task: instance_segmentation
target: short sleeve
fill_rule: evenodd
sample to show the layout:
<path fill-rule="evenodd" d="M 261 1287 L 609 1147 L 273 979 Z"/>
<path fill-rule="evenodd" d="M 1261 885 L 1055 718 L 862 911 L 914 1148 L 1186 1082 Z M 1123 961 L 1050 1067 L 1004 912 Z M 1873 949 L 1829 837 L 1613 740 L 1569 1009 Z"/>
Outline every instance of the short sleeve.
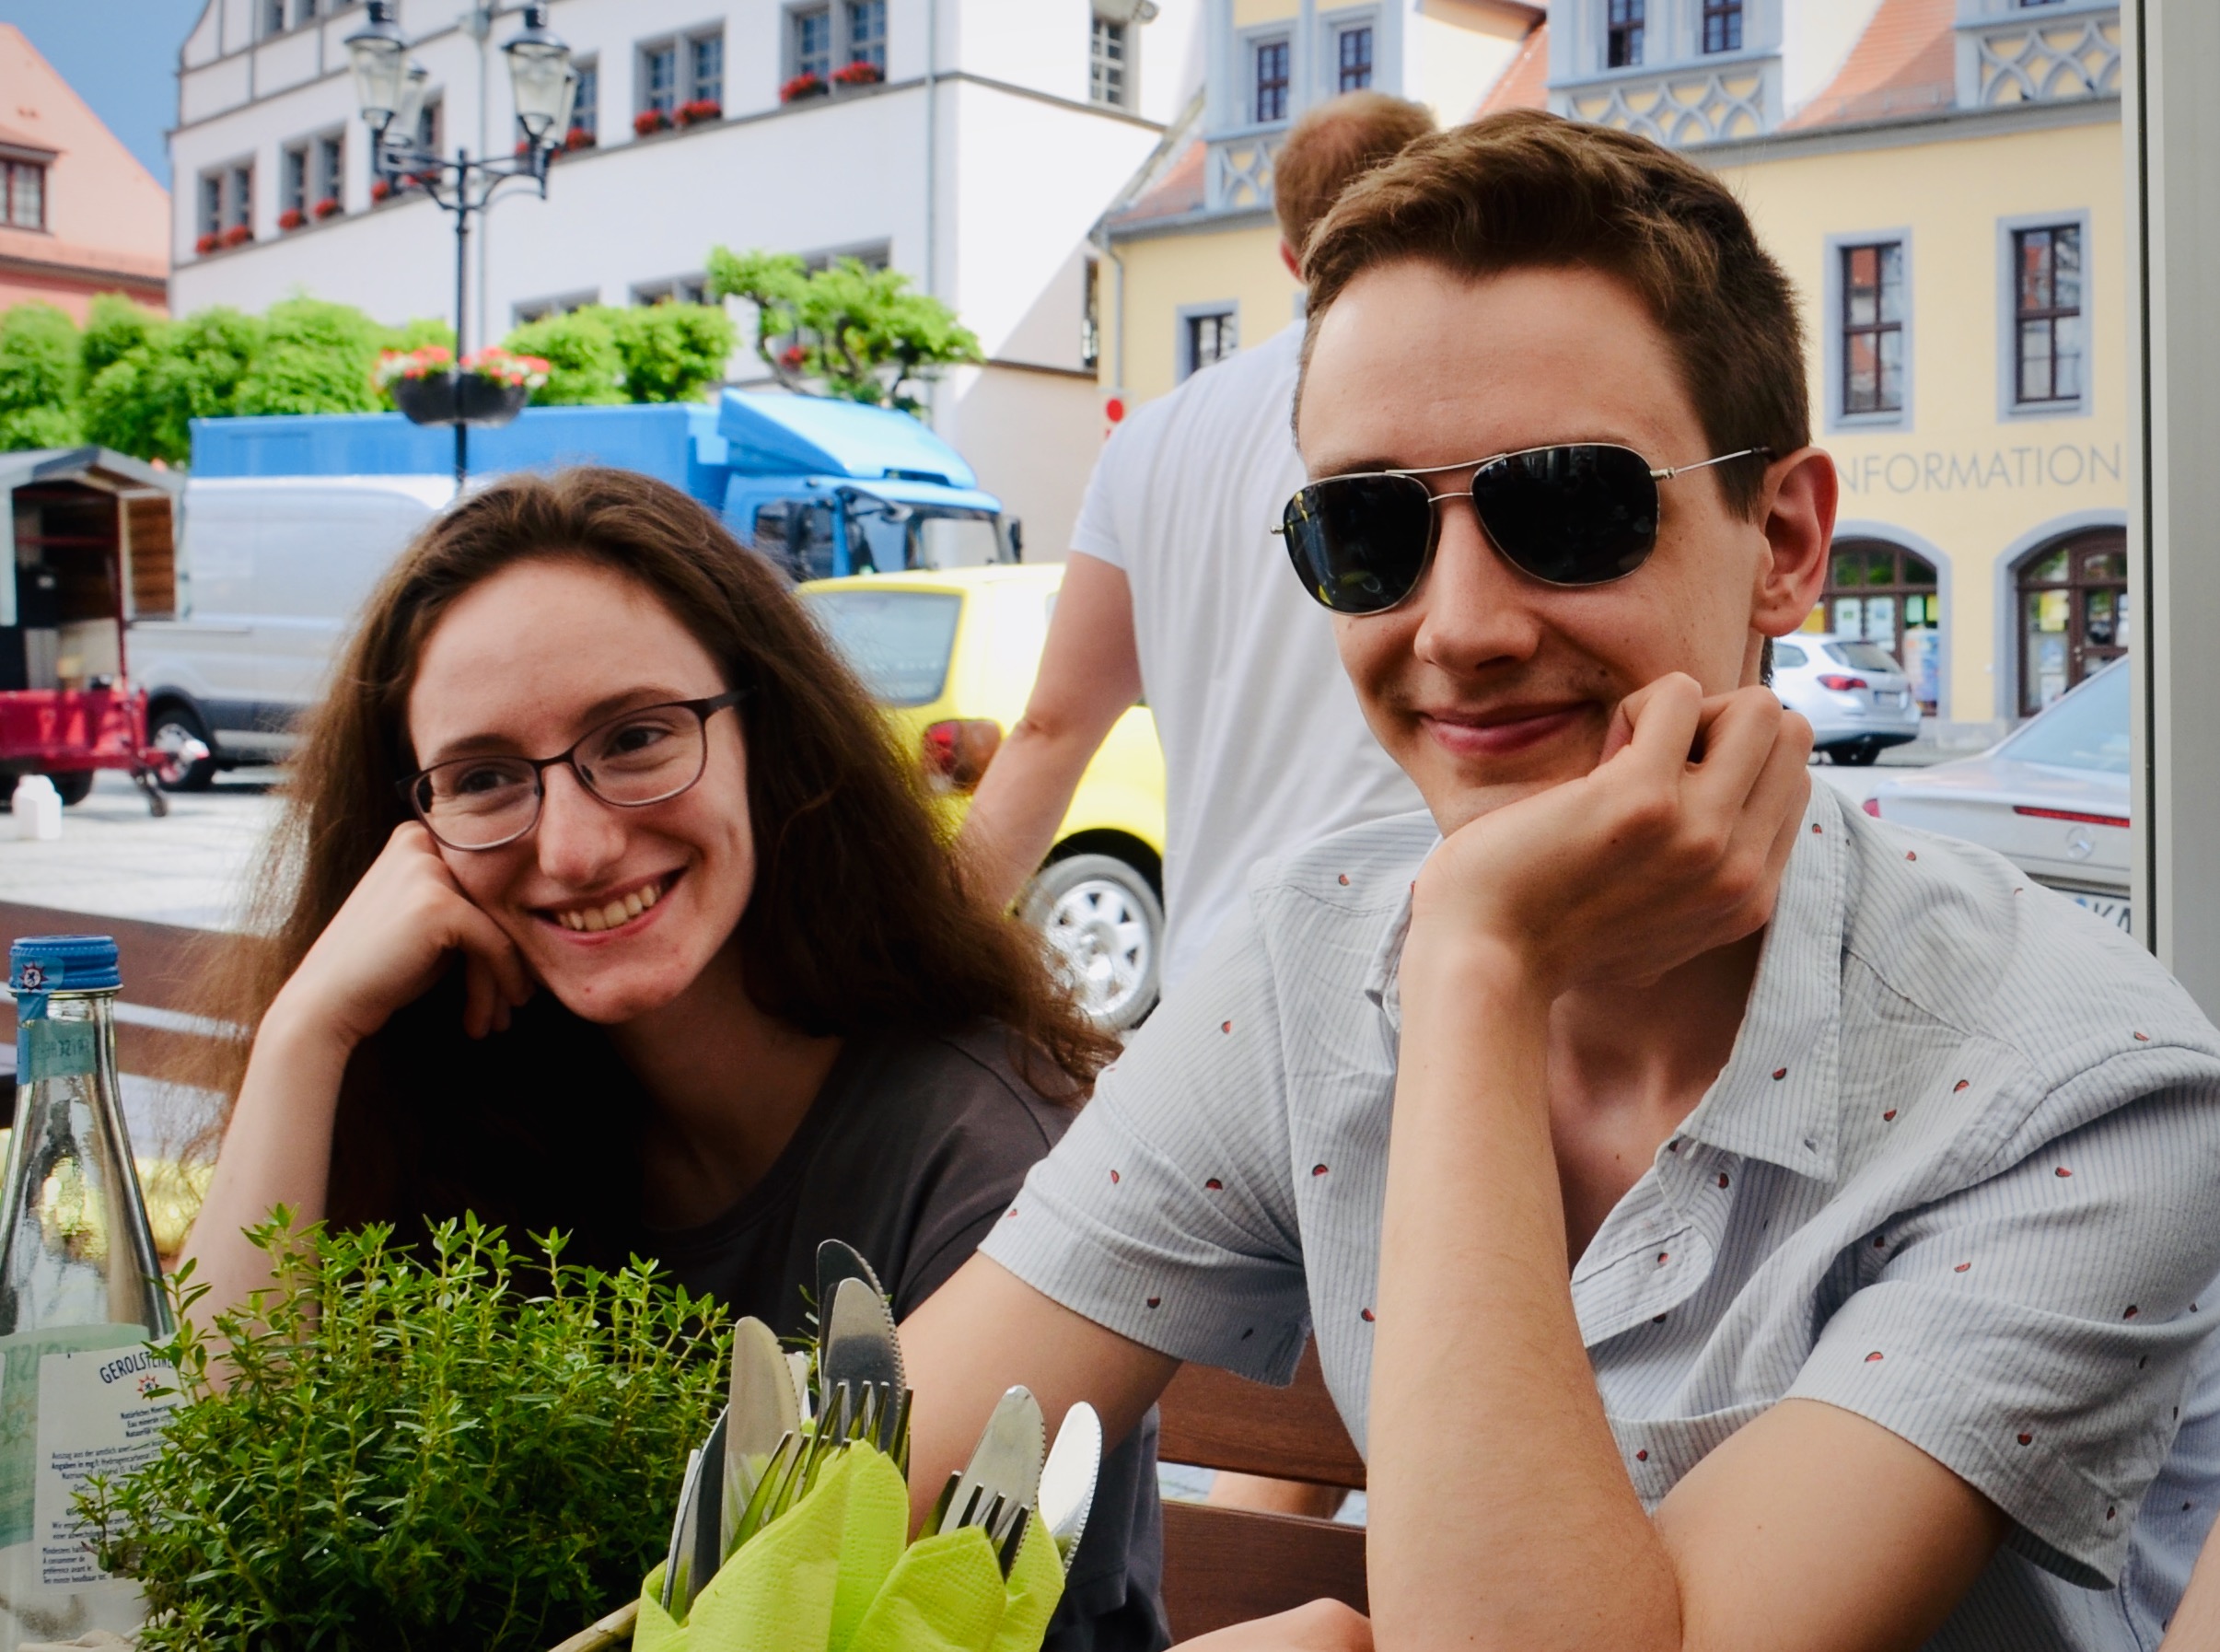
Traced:
<path fill-rule="evenodd" d="M 2220 1181 L 2220 1134 L 2209 1123 L 2220 1091 L 2202 1086 L 2152 1092 L 2044 1146 L 2003 1172 L 1889 1222 L 1873 1236 L 1869 1276 L 1831 1318 L 1787 1397 L 1819 1400 L 1869 1418 L 1937 1460 L 1995 1502 L 2015 1523 L 2007 1544 L 2067 1582 L 2093 1589 L 2115 1586 L 2143 1498 L 2168 1457 L 2200 1345 L 2220 1308 L 2209 1296 L 2220 1273 L 2220 1227 L 2212 1196 Z"/>
<path fill-rule="evenodd" d="M 1035 1169 L 981 1250 L 1047 1296 L 1104 1327 L 1177 1358 L 1217 1366 L 1267 1383 L 1290 1381 L 1309 1330 L 1308 1296 L 1295 1214 L 1275 998 L 1265 949 L 1245 909 L 1225 924 L 1202 959 L 1098 1082 L 1095 1095 L 1060 1144 Z"/>
<path fill-rule="evenodd" d="M 1073 531 L 1070 548 L 1123 570 L 1128 567 L 1128 553 L 1119 527 L 1121 502 L 1130 502 L 1133 494 L 1122 483 L 1134 460 L 1136 445 L 1145 445 L 1147 426 L 1155 421 L 1137 413 L 1114 430 L 1103 446 L 1088 483 Z"/>

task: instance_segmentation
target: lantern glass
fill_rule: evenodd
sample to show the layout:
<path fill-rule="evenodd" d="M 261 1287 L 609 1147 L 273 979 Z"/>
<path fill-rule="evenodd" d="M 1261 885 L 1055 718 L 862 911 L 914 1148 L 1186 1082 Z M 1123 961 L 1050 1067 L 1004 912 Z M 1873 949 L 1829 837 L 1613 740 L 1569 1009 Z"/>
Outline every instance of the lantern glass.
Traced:
<path fill-rule="evenodd" d="M 404 91 L 406 43 L 393 19 L 390 0 L 371 0 L 366 25 L 345 40 L 359 112 L 374 132 L 382 132 L 392 121 Z"/>
<path fill-rule="evenodd" d="M 547 6 L 542 3 L 526 6 L 524 29 L 503 47 L 508 61 L 517 120 L 529 142 L 538 145 L 561 136 L 560 120 L 566 112 L 572 94 L 569 47 L 547 27 Z"/>

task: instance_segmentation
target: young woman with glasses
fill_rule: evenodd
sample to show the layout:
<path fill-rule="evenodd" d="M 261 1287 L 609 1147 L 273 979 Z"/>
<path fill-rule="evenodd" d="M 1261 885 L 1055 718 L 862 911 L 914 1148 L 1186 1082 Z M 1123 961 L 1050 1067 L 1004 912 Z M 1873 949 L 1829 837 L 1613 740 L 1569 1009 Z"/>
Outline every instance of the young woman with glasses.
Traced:
<path fill-rule="evenodd" d="M 239 945 L 215 972 L 210 1012 L 257 1030 L 221 1088 L 233 1098 L 212 1188 L 186 1250 L 218 1302 L 240 1300 L 267 1273 L 239 1231 L 283 1202 L 303 1220 L 421 1226 L 468 1210 L 522 1232 L 571 1233 L 569 1257 L 608 1264 L 652 1255 L 682 1283 L 790 1333 L 801 1328 L 819 1242 L 843 1238 L 875 1263 L 904 1317 L 972 1252 L 1116 1048 L 1079 1016 L 1025 930 L 964 900 L 919 787 L 866 695 L 773 572 L 679 491 L 630 472 L 591 469 L 501 482 L 436 519 L 377 591 L 304 740 L 248 927 L 269 940 Z M 1072 1578 L 1064 1621 L 1091 1646 L 1159 1646 L 1152 1427 L 1120 1450 L 1094 1518 L 1114 1528 Z"/>

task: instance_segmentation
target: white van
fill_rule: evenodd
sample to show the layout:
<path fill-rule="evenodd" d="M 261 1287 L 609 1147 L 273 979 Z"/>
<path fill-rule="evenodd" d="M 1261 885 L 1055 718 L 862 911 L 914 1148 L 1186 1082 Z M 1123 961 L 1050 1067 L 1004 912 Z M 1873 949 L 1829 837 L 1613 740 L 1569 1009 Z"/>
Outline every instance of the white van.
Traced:
<path fill-rule="evenodd" d="M 174 750 L 189 739 L 204 741 L 213 755 L 191 766 L 176 785 L 188 790 L 207 786 L 216 769 L 278 760 L 293 750 L 298 716 L 320 693 L 329 667 L 369 591 L 413 536 L 455 494 L 452 478 L 423 475 L 190 479 L 183 494 L 177 620 L 136 622 L 131 631 L 132 676 L 148 691 L 151 742 Z"/>

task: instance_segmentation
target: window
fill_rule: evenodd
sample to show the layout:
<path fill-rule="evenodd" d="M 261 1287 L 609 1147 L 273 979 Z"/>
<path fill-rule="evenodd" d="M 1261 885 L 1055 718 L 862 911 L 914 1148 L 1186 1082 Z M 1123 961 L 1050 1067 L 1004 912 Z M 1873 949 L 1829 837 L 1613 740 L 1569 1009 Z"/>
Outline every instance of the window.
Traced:
<path fill-rule="evenodd" d="M 632 301 L 636 306 L 651 306 L 665 302 L 698 305 L 708 303 L 706 277 L 697 274 L 637 285 L 632 288 Z"/>
<path fill-rule="evenodd" d="M 342 199 L 343 188 L 343 137 L 340 134 L 328 134 L 317 140 L 315 153 L 315 202 L 336 201 Z"/>
<path fill-rule="evenodd" d="M 1181 379 L 1233 355 L 1238 351 L 1238 310 L 1232 304 L 1181 310 L 1180 374 Z"/>
<path fill-rule="evenodd" d="M 1645 0 L 1606 0 L 1606 64 L 1610 68 L 1639 66 L 1644 61 Z"/>
<path fill-rule="evenodd" d="M 516 303 L 511 308 L 515 324 L 520 325 L 570 313 L 598 304 L 600 298 L 598 289 Z"/>
<path fill-rule="evenodd" d="M 848 0 L 846 7 L 847 31 L 847 62 L 868 63 L 884 73 L 886 66 L 887 21 L 886 0 Z"/>
<path fill-rule="evenodd" d="M 251 215 L 253 174 L 251 163 L 242 163 L 217 169 L 203 174 L 199 180 L 198 219 L 202 252 L 210 251 L 220 238 L 233 244 L 244 238 Z"/>
<path fill-rule="evenodd" d="M 597 60 L 589 58 L 574 64 L 578 78 L 572 116 L 571 131 L 584 134 L 584 142 L 598 140 L 599 75 Z"/>
<path fill-rule="evenodd" d="M 1254 92 L 1252 120 L 1260 124 L 1286 121 L 1290 76 L 1291 43 L 1285 38 L 1258 42 L 1254 48 Z"/>
<path fill-rule="evenodd" d="M 444 99 L 434 97 L 427 99 L 420 111 L 418 122 L 417 146 L 423 152 L 434 155 L 441 154 L 444 137 Z"/>
<path fill-rule="evenodd" d="M 217 235 L 223 227 L 224 177 L 221 173 L 203 174 L 200 180 L 198 230 L 203 236 Z"/>
<path fill-rule="evenodd" d="M 853 260 L 868 271 L 881 271 L 889 267 L 891 262 L 890 245 L 883 241 L 854 246 L 824 250 L 805 255 L 804 263 L 807 273 L 817 273 L 831 268 L 841 260 Z"/>
<path fill-rule="evenodd" d="M 1903 245 L 1900 241 L 1842 247 L 1842 414 L 1849 415 L 1900 413 L 1903 407 Z"/>
<path fill-rule="evenodd" d="M 1370 87 L 1373 82 L 1373 54 L 1374 30 L 1369 25 L 1342 29 L 1337 35 L 1337 90 L 1343 93 Z"/>
<path fill-rule="evenodd" d="M 5 165 L 6 220 L 12 228 L 43 229 L 46 190 L 46 169 L 43 164 L 11 160 Z"/>
<path fill-rule="evenodd" d="M 1839 541 L 1831 549 L 1828 582 L 1807 630 L 1829 630 L 1850 641 L 1849 646 L 1878 646 L 1899 662 L 1925 714 L 1936 714 L 1940 679 L 1940 604 L 1936 569 L 1925 557 L 1894 544 L 1878 541 Z"/>
<path fill-rule="evenodd" d="M 287 27 L 285 0 L 265 0 L 262 8 L 262 29 L 264 33 L 272 35 L 284 32 Z"/>
<path fill-rule="evenodd" d="M 231 169 L 227 204 L 227 227 L 245 227 L 250 223 L 253 189 L 253 175 L 251 163 L 235 166 Z"/>
<path fill-rule="evenodd" d="M 2032 716 L 2105 664 L 2127 652 L 2131 638 L 2124 532 L 2118 529 L 2098 529 L 2034 554 L 2020 568 L 2017 577 L 2020 614 L 2019 713 Z"/>
<path fill-rule="evenodd" d="M 1091 102 L 1119 108 L 1129 108 L 1127 81 L 1128 24 L 1096 14 L 1092 17 L 1089 58 L 1089 97 Z"/>
<path fill-rule="evenodd" d="M 2083 395 L 2081 230 L 2075 224 L 2013 231 L 2014 314 L 2016 341 L 2013 401 L 2022 407 L 2076 403 Z"/>
<path fill-rule="evenodd" d="M 1702 49 L 1706 54 L 1739 51 L 1743 44 L 1743 0 L 1703 0 L 1702 25 L 1703 31 Z"/>
<path fill-rule="evenodd" d="M 693 37 L 687 41 L 689 78 L 688 101 L 723 104 L 724 35 L 720 32 Z"/>
<path fill-rule="evenodd" d="M 1100 360 L 1100 280 L 1099 261 L 1090 258 L 1085 262 L 1081 332 L 1082 366 L 1091 371 L 1098 367 Z"/>
<path fill-rule="evenodd" d="M 308 152 L 306 145 L 286 147 L 282 157 L 280 212 L 306 213 L 310 203 L 308 192 Z"/>
<path fill-rule="evenodd" d="M 831 12 L 829 6 L 821 6 L 796 10 L 791 14 L 795 76 L 814 75 L 821 79 L 829 77 L 831 69 L 832 41 Z"/>
<path fill-rule="evenodd" d="M 668 117 L 674 113 L 677 104 L 678 55 L 675 44 L 665 42 L 643 48 L 641 53 L 641 111 Z"/>

